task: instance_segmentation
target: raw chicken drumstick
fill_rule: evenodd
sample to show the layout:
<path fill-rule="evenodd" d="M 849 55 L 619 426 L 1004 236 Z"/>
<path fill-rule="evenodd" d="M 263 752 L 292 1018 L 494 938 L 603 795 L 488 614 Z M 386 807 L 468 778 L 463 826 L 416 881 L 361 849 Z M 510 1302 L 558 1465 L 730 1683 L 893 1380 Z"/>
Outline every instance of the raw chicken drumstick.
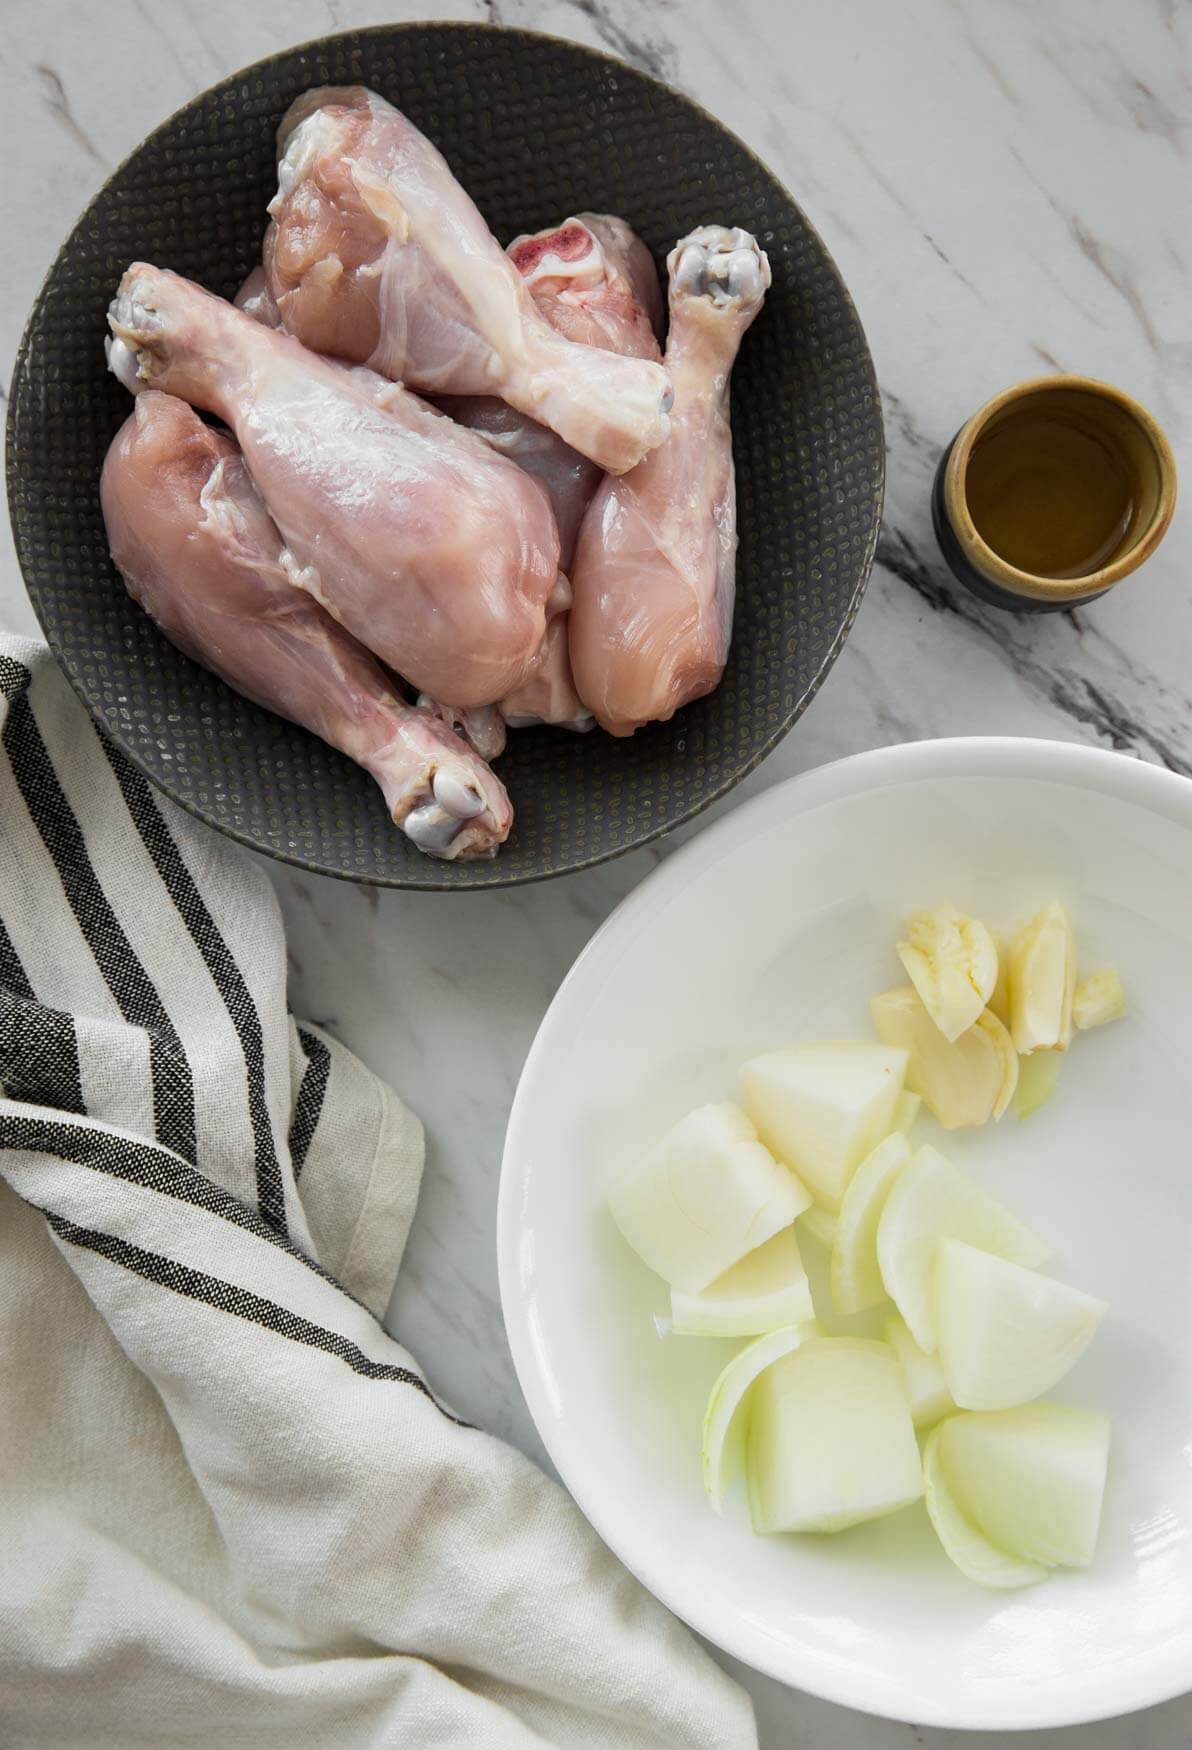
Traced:
<path fill-rule="evenodd" d="M 438 397 L 435 404 L 454 421 L 481 435 L 490 446 L 541 482 L 548 495 L 560 534 L 563 563 L 571 556 L 582 515 L 604 473 L 596 465 L 572 449 L 558 435 L 495 397 Z M 510 721 L 514 728 L 533 723 L 548 723 L 582 732 L 592 727 L 594 720 L 577 696 L 571 677 L 566 612 L 570 604 L 570 587 L 562 573 L 547 605 L 546 630 L 532 665 L 511 699 Z M 505 749 L 507 724 L 502 705 L 460 708 L 422 693 L 416 704 L 463 737 L 486 762 L 496 759 Z M 268 291 L 262 268 L 250 274 L 235 297 L 236 306 L 269 327 L 281 327 L 280 315 Z M 350 373 L 359 367 L 339 366 Z"/>
<path fill-rule="evenodd" d="M 631 356 L 660 359 L 661 294 L 651 254 L 625 221 L 616 216 L 582 213 L 546 230 L 514 239 L 508 251 L 545 318 L 571 340 Z M 560 563 L 564 573 L 570 563 L 582 518 L 604 472 L 548 428 L 496 396 L 436 396 L 436 404 L 455 421 L 481 434 L 488 443 L 542 483 L 550 498 L 560 537 Z M 576 694 L 570 668 L 567 615 L 571 592 L 562 578 L 548 608 L 547 631 L 528 676 L 500 708 L 462 711 L 424 696 L 418 701 L 464 735 L 484 759 L 497 758 L 504 744 L 502 709 L 513 727 L 543 722 L 580 731 L 592 727 L 593 719 Z M 271 295 L 263 268 L 253 270 L 236 296 L 236 305 L 270 327 L 282 326 L 281 314 Z"/>
<path fill-rule="evenodd" d="M 661 360 L 662 297 L 651 253 L 624 220 L 614 215 L 580 213 L 549 229 L 515 238 L 506 251 L 526 283 L 537 306 L 557 332 L 584 345 L 600 347 L 627 357 Z"/>
<path fill-rule="evenodd" d="M 465 708 L 495 703 L 521 684 L 544 637 L 546 606 L 558 579 L 558 537 L 545 491 L 517 466 L 417 398 L 362 367 L 337 366 L 172 273 L 137 263 L 126 272 L 110 314 L 110 366 L 130 390 L 159 387 L 223 418 L 232 427 L 260 496 L 285 539 L 283 562 L 295 586 L 307 591 L 412 687 Z"/>
<path fill-rule="evenodd" d="M 659 360 L 661 354 L 656 334 L 662 299 L 650 252 L 623 220 L 609 215 L 580 214 L 549 230 L 515 239 L 507 253 L 523 275 L 536 306 L 554 328 L 576 342 L 633 357 Z M 568 571 L 581 519 L 601 479 L 601 470 L 551 431 L 496 396 L 444 397 L 435 400 L 453 419 L 477 431 L 542 482 L 550 496 L 560 534 L 560 565 Z"/>
<path fill-rule="evenodd" d="M 269 287 L 287 329 L 314 350 L 370 365 L 386 376 L 430 394 L 494 394 L 551 428 L 583 454 L 615 474 L 630 468 L 667 436 L 670 389 L 664 369 L 652 360 L 621 357 L 574 344 L 554 331 L 535 305 L 521 277 L 435 147 L 395 108 L 362 86 L 309 91 L 292 105 L 279 130 L 279 184 L 263 254 Z"/>
<path fill-rule="evenodd" d="M 269 328 L 278 329 L 283 327 L 281 317 L 271 293 L 263 266 L 257 266 L 249 273 L 233 299 L 234 306 Z"/>
<path fill-rule="evenodd" d="M 735 489 L 730 426 L 729 380 L 740 341 L 760 308 L 771 277 L 766 257 L 748 232 L 707 225 L 681 241 L 668 258 L 671 321 L 666 360 L 675 388 L 671 438 L 628 475 L 606 481 L 598 491 L 581 526 L 571 577 L 570 651 L 576 687 L 603 728 L 627 736 L 649 721 L 668 719 L 683 705 L 713 690 L 722 675 L 731 636 L 735 580 Z"/>
<path fill-rule="evenodd" d="M 508 252 L 525 279 L 538 308 L 553 326 L 574 341 L 631 356 L 660 358 L 661 294 L 652 256 L 627 223 L 615 216 L 586 213 L 566 219 L 560 226 L 515 239 Z M 560 532 L 562 569 L 568 571 L 583 516 L 599 484 L 601 473 L 580 457 L 580 470 L 568 470 L 566 458 L 576 456 L 562 441 L 500 402 L 482 398 L 448 405 L 453 415 L 483 431 L 476 409 L 503 408 L 503 414 L 489 414 L 487 418 L 508 433 L 516 420 L 522 428 L 503 449 L 542 479 L 549 492 Z M 590 729 L 594 718 L 576 693 L 569 648 L 570 588 L 562 575 L 548 611 L 546 636 L 526 681 L 500 704 L 510 727 L 546 723 L 578 730 Z M 531 463 L 536 432 L 560 447 L 550 457 L 549 472 Z"/>
<path fill-rule="evenodd" d="M 153 391 L 142 394 L 109 450 L 102 475 L 101 497 L 112 555 L 132 595 L 175 645 L 244 695 L 309 729 L 362 766 L 379 784 L 393 819 L 420 849 L 448 859 L 491 856 L 508 835 L 513 815 L 503 784 L 451 730 L 401 702 L 375 659 L 306 593 L 293 587 L 282 561 L 283 540 L 255 490 L 238 448 L 230 438 L 207 427 L 184 401 Z"/>

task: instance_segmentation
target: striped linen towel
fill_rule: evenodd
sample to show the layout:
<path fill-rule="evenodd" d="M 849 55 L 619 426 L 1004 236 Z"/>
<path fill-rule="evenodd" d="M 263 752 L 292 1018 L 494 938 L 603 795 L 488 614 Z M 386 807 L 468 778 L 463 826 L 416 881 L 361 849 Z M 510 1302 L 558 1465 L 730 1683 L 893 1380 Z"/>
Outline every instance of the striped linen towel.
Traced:
<path fill-rule="evenodd" d="M 42 646 L 0 637 L 0 1300 L 0 1743 L 11 1746 L 370 1750 L 400 1746 L 747 1746 L 756 1742 L 749 1700 L 613 1560 L 561 1490 L 526 1460 L 449 1412 L 406 1351 L 380 1325 L 413 1211 L 422 1164 L 422 1128 L 395 1096 L 331 1038 L 287 1016 L 283 928 L 268 881 L 233 847 L 167 804 L 89 723 Z"/>

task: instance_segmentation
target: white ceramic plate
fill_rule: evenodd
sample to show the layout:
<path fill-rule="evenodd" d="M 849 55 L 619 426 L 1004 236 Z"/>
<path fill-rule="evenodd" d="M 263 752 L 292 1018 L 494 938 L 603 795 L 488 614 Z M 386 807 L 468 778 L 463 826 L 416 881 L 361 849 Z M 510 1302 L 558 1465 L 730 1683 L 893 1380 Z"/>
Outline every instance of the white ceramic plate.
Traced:
<path fill-rule="evenodd" d="M 531 1413 L 563 1480 L 605 1541 L 664 1603 L 712 1641 L 767 1673 L 839 1703 L 923 1724 L 1000 1729 L 1062 1725 L 1122 1713 L 1183 1691 L 1192 1678 L 1192 784 L 1120 756 L 1045 742 L 976 740 L 916 744 L 860 756 L 774 788 L 697 837 L 627 899 L 580 957 L 544 1020 L 521 1079 L 507 1134 L 498 1221 L 501 1292 L 511 1348 Z M 666 1287 L 630 1254 L 604 1210 L 600 1186 L 609 1169 L 697 1102 L 732 1096 L 736 1065 L 754 1050 L 792 1040 L 867 1035 L 866 996 L 903 979 L 891 945 L 907 911 L 947 899 L 1004 927 L 1055 896 L 1070 904 L 1087 965 L 1110 961 L 1122 969 L 1133 1007 L 1128 1021 L 1077 1039 L 1052 1103 L 1032 1119 L 945 1138 L 929 1121 L 916 1134 L 941 1144 L 1054 1242 L 1056 1273 L 1111 1302 L 1095 1344 L 1054 1396 L 1109 1411 L 1114 1425 L 1109 1486 L 1096 1565 L 1019 1594 L 987 1594 L 961 1577 L 935 1543 L 922 1506 L 835 1538 L 753 1537 L 740 1498 L 718 1519 L 701 1492 L 700 1425 L 706 1391 L 734 1343 L 657 1337 L 652 1314 L 666 1311 Z"/>

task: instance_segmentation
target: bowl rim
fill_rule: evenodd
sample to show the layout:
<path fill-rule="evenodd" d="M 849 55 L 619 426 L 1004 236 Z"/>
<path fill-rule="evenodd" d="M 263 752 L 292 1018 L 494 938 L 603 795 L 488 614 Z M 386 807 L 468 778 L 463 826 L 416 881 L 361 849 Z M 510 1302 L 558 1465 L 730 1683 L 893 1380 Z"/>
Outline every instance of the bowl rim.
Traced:
<path fill-rule="evenodd" d="M 524 1195 L 523 1148 L 533 1084 L 550 1035 L 582 996 L 612 942 L 629 925 L 632 939 L 665 904 L 674 885 L 686 886 L 776 822 L 893 784 L 975 777 L 1063 784 L 1127 801 L 1192 830 L 1192 781 L 1171 770 L 1110 750 L 1040 738 L 991 736 L 929 739 L 852 754 L 779 783 L 747 801 L 673 853 L 621 901 L 580 952 L 549 1005 L 523 1064 L 508 1119 L 498 1186 L 496 1237 L 499 1288 L 506 1335 L 519 1384 L 539 1437 L 566 1489 L 612 1552 L 659 1601 L 707 1640 L 764 1675 L 823 1699 L 861 1712 L 943 1729 L 1021 1731 L 1065 1727 L 1118 1717 L 1189 1692 L 1189 1637 L 1165 1642 L 1124 1674 L 1120 1666 L 1025 1690 L 1019 1683 L 975 1695 L 967 1707 L 955 1692 L 895 1714 L 889 1680 L 881 1677 L 867 1687 L 863 1675 L 813 1650 L 780 1648 L 742 1626 L 726 1625 L 701 1596 L 685 1597 L 653 1563 L 634 1561 L 632 1542 L 606 1504 L 581 1449 L 569 1447 L 533 1350 L 518 1273 L 519 1218 Z"/>
<path fill-rule="evenodd" d="M 742 782 L 783 741 L 816 696 L 843 649 L 864 598 L 876 558 L 886 493 L 886 450 L 881 393 L 872 352 L 857 306 L 831 251 L 799 201 L 752 147 L 691 94 L 615 55 L 552 32 L 465 20 L 422 19 L 370 25 L 323 34 L 272 52 L 200 90 L 149 131 L 104 178 L 70 228 L 42 278 L 22 330 L 9 382 L 6 427 L 6 477 L 10 522 L 19 570 L 41 631 L 59 667 L 88 714 L 154 788 L 191 815 L 242 846 L 287 865 L 335 879 L 401 890 L 460 893 L 522 886 L 581 872 L 652 844 L 698 816 Z M 860 353 L 858 364 L 868 381 L 877 423 L 876 489 L 856 582 L 839 628 L 802 694 L 773 730 L 718 785 L 673 818 L 629 840 L 576 861 L 539 870 L 503 874 L 500 854 L 468 881 L 454 884 L 419 878 L 419 867 L 412 864 L 410 874 L 369 874 L 320 862 L 282 846 L 267 844 L 220 818 L 218 811 L 184 795 L 130 746 L 85 690 L 52 629 L 45 622 L 30 579 L 34 563 L 18 533 L 12 508 L 16 497 L 18 390 L 30 367 L 34 327 L 54 279 L 91 212 L 144 149 L 175 126 L 182 115 L 217 92 L 240 85 L 292 56 L 319 52 L 340 40 L 395 36 L 429 29 L 457 34 L 497 33 L 549 45 L 616 69 L 678 98 L 735 144 L 759 174 L 796 210 L 855 324 Z"/>

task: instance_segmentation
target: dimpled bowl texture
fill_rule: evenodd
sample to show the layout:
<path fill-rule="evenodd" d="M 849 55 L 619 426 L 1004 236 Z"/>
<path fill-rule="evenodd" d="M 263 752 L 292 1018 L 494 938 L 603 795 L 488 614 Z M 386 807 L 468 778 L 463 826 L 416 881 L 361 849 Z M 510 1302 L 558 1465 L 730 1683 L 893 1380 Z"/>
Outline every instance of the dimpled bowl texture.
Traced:
<path fill-rule="evenodd" d="M 139 767 L 175 801 L 247 845 L 321 872 L 398 887 L 494 887 L 568 872 L 624 852 L 687 820 L 742 778 L 795 722 L 843 645 L 872 563 L 883 490 L 883 430 L 873 369 L 858 316 L 824 245 L 781 185 L 735 137 L 687 98 L 601 54 L 541 35 L 476 26 L 415 24 L 341 34 L 275 55 L 198 97 L 151 135 L 102 188 L 64 245 L 35 304 L 18 356 L 9 415 L 8 488 L 17 549 L 33 604 L 55 655 L 93 715 Z M 311 86 L 361 82 L 406 111 L 440 148 L 502 241 L 588 208 L 621 212 L 643 235 L 660 265 L 676 238 L 709 220 L 750 228 L 770 255 L 774 287 L 742 350 L 732 392 L 740 533 L 736 634 L 727 673 L 715 694 L 627 741 L 541 729 L 516 733 L 499 764 L 517 815 L 511 839 L 493 862 L 443 863 L 419 855 L 390 821 L 372 780 L 313 736 L 247 701 L 173 649 L 126 594 L 108 555 L 97 490 L 105 450 L 131 403 L 104 366 L 105 312 L 125 266 L 138 257 L 175 270 L 228 297 L 258 259 L 274 174 L 274 131 L 292 98 Z"/>

